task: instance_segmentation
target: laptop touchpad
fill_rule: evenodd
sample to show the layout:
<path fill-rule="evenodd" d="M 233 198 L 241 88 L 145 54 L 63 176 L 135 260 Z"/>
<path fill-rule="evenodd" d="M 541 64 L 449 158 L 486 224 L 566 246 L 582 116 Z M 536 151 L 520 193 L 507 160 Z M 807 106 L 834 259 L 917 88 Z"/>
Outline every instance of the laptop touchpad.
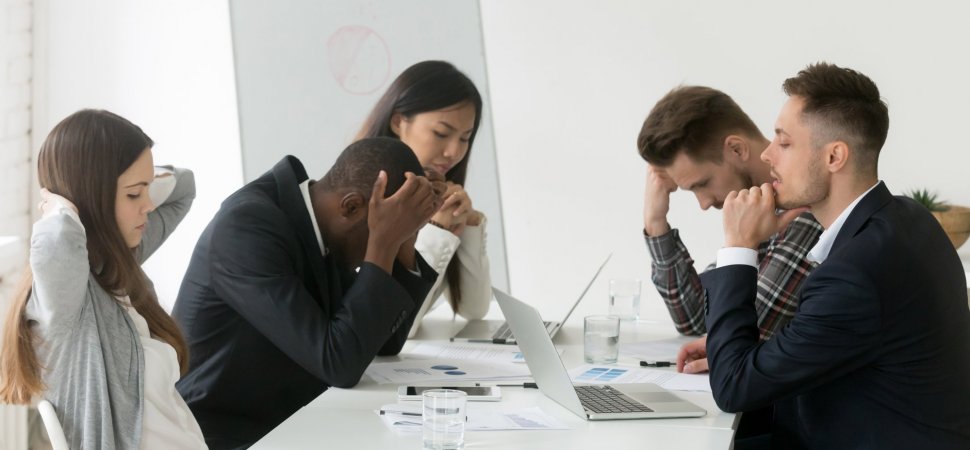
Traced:
<path fill-rule="evenodd" d="M 674 402 L 684 401 L 672 393 L 666 392 L 644 392 L 642 393 L 626 393 L 631 397 L 641 402 L 649 404 L 651 403 Z"/>

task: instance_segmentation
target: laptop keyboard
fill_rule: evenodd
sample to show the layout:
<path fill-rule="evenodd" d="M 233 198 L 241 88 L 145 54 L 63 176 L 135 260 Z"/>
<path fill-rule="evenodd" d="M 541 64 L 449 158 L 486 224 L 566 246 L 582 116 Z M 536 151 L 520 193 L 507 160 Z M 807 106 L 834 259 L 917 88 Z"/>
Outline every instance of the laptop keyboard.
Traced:
<path fill-rule="evenodd" d="M 653 410 L 642 404 L 628 397 L 617 390 L 610 386 L 574 386 L 576 391 L 583 406 L 587 411 L 591 411 L 597 413 L 618 413 L 641 412 L 652 412 Z"/>
<path fill-rule="evenodd" d="M 510 328 L 508 322 L 504 322 L 500 328 L 496 330 L 492 337 L 493 340 L 508 340 L 512 338 L 512 333 Z M 552 324 L 551 322 L 542 322 L 548 331 Z"/>
<path fill-rule="evenodd" d="M 493 340 L 507 340 L 512 337 L 511 329 L 506 321 L 493 335 Z"/>

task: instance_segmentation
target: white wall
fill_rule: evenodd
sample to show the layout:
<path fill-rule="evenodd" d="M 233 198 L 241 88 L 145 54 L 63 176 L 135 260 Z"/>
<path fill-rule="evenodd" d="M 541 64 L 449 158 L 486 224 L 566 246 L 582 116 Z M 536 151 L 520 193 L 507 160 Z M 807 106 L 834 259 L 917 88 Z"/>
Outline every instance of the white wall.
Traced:
<path fill-rule="evenodd" d="M 532 0 L 491 0 L 481 2 L 504 212 L 512 291 L 531 302 L 551 304 L 571 300 L 602 254 L 612 250 L 615 256 L 579 311 L 605 311 L 609 277 L 649 277 L 649 257 L 641 236 L 645 164 L 639 157 L 634 143 L 645 115 L 662 95 L 679 83 L 711 85 L 732 95 L 769 137 L 784 98 L 780 83 L 811 62 L 825 60 L 860 70 L 875 80 L 889 105 L 892 125 L 881 161 L 880 175 L 895 193 L 917 187 L 929 187 L 956 204 L 970 205 L 970 152 L 962 135 L 968 121 L 970 58 L 968 54 L 970 6 L 962 2 L 933 1 L 803 2 L 761 0 L 744 2 L 703 1 L 665 2 Z M 711 262 L 721 242 L 720 212 L 701 213 L 692 194 L 678 191 L 672 201 L 670 223 L 678 227 L 699 268 Z M 646 315 L 667 316 L 657 293 L 646 283 L 644 301 Z M 558 311 L 566 306 L 546 306 L 543 311 Z"/>
<path fill-rule="evenodd" d="M 5 314 L 13 286 L 21 273 L 26 261 L 26 237 L 29 231 L 30 215 L 29 195 L 31 158 L 30 145 L 31 119 L 32 41 L 32 0 L 0 0 L 0 314 Z M 0 404 L 0 448 L 13 449 L 27 448 L 27 408 Z M 4 325 L 0 323 L 0 333 Z"/>
<path fill-rule="evenodd" d="M 37 91 L 35 97 L 35 151 L 57 121 L 82 108 L 105 108 L 123 116 L 142 127 L 155 142 L 154 157 L 157 164 L 172 164 L 191 168 L 196 174 L 198 196 L 189 215 L 168 242 L 145 264 L 146 271 L 155 284 L 161 303 L 169 310 L 173 303 L 197 238 L 224 198 L 241 185 L 242 175 L 227 1 L 218 0 L 185 0 L 145 1 L 103 0 L 79 2 L 72 0 L 37 0 Z"/>
<path fill-rule="evenodd" d="M 26 259 L 26 238 L 29 232 L 31 204 L 29 200 L 30 172 L 32 165 L 30 147 L 31 123 L 32 39 L 32 0 L 0 0 L 0 241 L 7 241 L 6 245 L 0 244 L 0 311 L 5 311 L 10 288 L 22 272 Z M 13 242 L 3 236 L 17 238 Z"/>

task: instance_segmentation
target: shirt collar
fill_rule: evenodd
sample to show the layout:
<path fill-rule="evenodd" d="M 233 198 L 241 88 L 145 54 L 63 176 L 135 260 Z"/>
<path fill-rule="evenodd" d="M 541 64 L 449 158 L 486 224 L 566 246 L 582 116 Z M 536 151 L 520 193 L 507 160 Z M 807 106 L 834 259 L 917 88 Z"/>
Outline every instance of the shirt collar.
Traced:
<path fill-rule="evenodd" d="M 818 263 L 822 263 L 827 259 L 835 240 L 848 217 L 861 200 L 864 197 L 882 182 L 877 180 L 877 183 L 871 187 L 852 202 L 846 208 L 835 220 L 832 224 L 821 233 L 815 246 L 809 252 L 806 257 L 809 260 Z"/>
<path fill-rule="evenodd" d="M 309 189 L 309 179 L 299 184 L 300 191 L 305 201 L 308 213 L 310 217 L 315 235 L 323 256 L 327 256 L 328 250 L 323 241 L 322 236 L 312 205 Z"/>

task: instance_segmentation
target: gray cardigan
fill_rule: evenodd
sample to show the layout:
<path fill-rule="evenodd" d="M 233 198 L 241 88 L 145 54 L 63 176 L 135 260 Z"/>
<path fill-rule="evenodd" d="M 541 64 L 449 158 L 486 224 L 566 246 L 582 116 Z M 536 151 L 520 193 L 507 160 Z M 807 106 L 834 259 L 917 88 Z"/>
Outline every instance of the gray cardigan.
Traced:
<path fill-rule="evenodd" d="M 84 227 L 69 214 L 63 213 L 43 218 L 34 224 L 30 252 L 30 266 L 33 272 L 33 288 L 27 307 L 27 315 L 39 340 L 36 349 L 44 367 L 43 378 L 47 388 L 42 396 L 52 403 L 71 449 L 138 449 L 142 428 L 145 365 L 142 345 L 132 319 L 113 295 L 101 288 L 90 271 Z M 195 196 L 195 184 L 192 172 L 184 169 L 174 169 L 175 187 L 167 200 L 148 216 L 148 224 L 135 254 L 141 264 L 161 245 L 187 213 Z"/>

